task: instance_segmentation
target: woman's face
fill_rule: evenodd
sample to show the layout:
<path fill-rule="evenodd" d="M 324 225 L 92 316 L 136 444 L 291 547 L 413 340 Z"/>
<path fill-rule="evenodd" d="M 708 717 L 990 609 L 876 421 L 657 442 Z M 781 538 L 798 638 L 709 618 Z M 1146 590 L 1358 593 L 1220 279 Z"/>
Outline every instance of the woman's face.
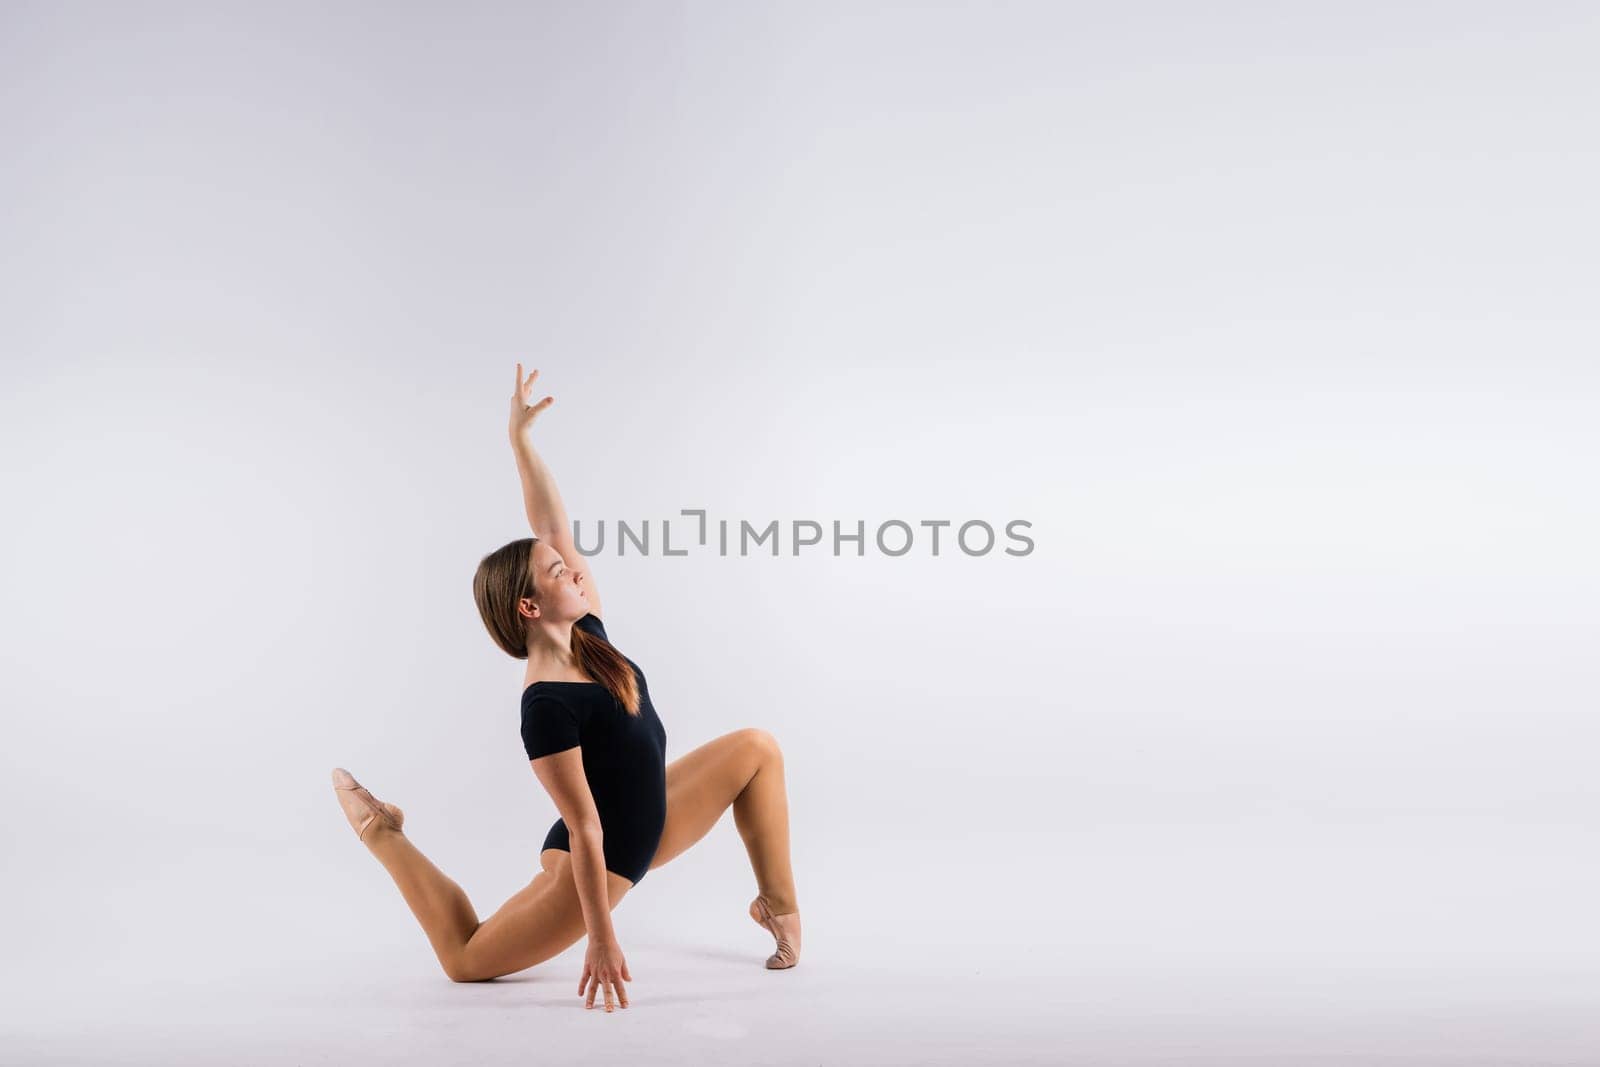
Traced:
<path fill-rule="evenodd" d="M 575 620 L 587 614 L 589 610 L 583 586 L 584 576 L 581 570 L 569 569 L 561 554 L 543 540 L 535 543 L 532 550 L 535 583 L 539 596 L 540 617 L 552 620 Z"/>

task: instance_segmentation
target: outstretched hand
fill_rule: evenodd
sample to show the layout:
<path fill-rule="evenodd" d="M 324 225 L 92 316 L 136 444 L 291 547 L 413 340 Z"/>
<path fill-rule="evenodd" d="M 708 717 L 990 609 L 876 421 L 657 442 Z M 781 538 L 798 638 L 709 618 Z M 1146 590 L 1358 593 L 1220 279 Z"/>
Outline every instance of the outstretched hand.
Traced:
<path fill-rule="evenodd" d="M 579 989 L 579 996 L 587 995 L 586 1008 L 593 1008 L 597 987 L 604 990 L 604 1009 L 609 1012 L 614 1010 L 613 990 L 622 1008 L 628 1007 L 628 1000 L 623 982 L 633 980 L 619 944 L 612 942 L 597 942 L 591 939 L 589 943 Z"/>
<path fill-rule="evenodd" d="M 516 365 L 516 388 L 511 401 L 509 432 L 513 442 L 520 440 L 527 434 L 538 415 L 554 402 L 553 396 L 546 396 L 536 403 L 530 403 L 533 384 L 539 372 L 536 368 L 524 378 L 522 366 L 519 361 Z"/>

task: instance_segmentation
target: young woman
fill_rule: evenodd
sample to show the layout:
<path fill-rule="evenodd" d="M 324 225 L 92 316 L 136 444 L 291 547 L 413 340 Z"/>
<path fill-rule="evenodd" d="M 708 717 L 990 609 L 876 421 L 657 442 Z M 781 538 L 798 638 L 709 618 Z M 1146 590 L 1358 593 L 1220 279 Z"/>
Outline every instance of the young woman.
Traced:
<path fill-rule="evenodd" d="M 646 872 L 669 862 L 704 836 L 731 804 L 759 888 L 748 914 L 776 938 L 776 951 L 765 961 L 768 969 L 788 969 L 798 962 L 802 931 L 791 865 L 783 756 L 773 735 L 754 727 L 731 732 L 665 764 L 665 730 L 652 705 L 642 670 L 609 642 L 593 573 L 571 540 L 571 525 L 553 480 L 533 446 L 531 428 L 554 397 L 528 404 L 537 369 L 525 378 L 518 363 L 509 434 L 518 462 L 528 520 L 539 536 L 511 542 L 482 559 L 473 578 L 474 597 L 489 634 L 508 654 L 527 661 L 522 698 L 522 738 L 534 772 L 561 814 L 544 840 L 540 873 L 487 920 L 480 922 L 465 892 L 426 858 L 402 832 L 402 809 L 379 801 L 341 767 L 332 772 L 336 796 L 359 838 L 391 874 L 450 979 L 460 982 L 490 979 L 523 970 L 563 952 L 587 932 L 589 944 L 578 991 L 589 1009 L 601 989 L 606 1011 L 629 1006 L 624 982 L 633 981 L 609 914 Z"/>

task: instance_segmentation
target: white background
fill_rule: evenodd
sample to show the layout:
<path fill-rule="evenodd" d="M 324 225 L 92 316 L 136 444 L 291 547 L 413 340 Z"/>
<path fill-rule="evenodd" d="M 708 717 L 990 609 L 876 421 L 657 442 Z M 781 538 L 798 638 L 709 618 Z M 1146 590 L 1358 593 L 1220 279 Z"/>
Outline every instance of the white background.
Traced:
<path fill-rule="evenodd" d="M 641 4 L 621 5 L 7 5 L 0 9 L 0 444 L 5 964 L 0 1054 L 19 1062 L 609 1061 L 1572 1064 L 1600 1061 L 1596 948 L 1596 447 L 1597 15 L 1585 5 Z M 742 914 L 755 886 L 731 820 L 633 891 L 614 917 L 635 977 L 627 1014 L 582 1013 L 575 992 L 583 945 L 510 981 L 451 985 L 384 870 L 354 841 L 327 783 L 337 764 L 407 811 L 407 833 L 489 913 L 530 878 L 555 808 L 529 771 L 517 732 L 522 666 L 491 645 L 470 598 L 476 561 L 527 529 L 504 425 L 516 360 L 541 369 L 539 442 L 574 519 L 638 524 L 705 507 L 714 521 L 1030 521 L 1034 552 L 885 554 L 615 556 L 592 559 L 612 639 L 646 669 L 673 758 L 733 728 L 763 726 L 785 746 L 806 958 L 792 973 L 760 969 L 772 942 Z"/>

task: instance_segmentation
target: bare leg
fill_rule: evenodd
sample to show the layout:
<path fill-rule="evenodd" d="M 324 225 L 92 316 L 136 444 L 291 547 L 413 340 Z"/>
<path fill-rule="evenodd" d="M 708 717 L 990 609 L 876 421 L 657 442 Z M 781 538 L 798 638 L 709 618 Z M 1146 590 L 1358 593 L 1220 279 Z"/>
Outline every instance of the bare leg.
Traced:
<path fill-rule="evenodd" d="M 554 957 L 584 937 L 587 933 L 580 899 L 572 873 L 570 852 L 553 849 L 541 853 L 542 872 L 479 926 L 462 949 L 458 965 L 465 980 L 479 980 L 514 973 Z M 633 886 L 625 877 L 609 871 L 605 872 L 609 907 L 613 911 Z"/>
<path fill-rule="evenodd" d="M 774 740 L 761 745 L 761 759 L 756 771 L 733 803 L 735 825 L 745 845 L 759 889 L 775 914 L 796 913 L 799 909 L 791 864 L 788 811 L 784 765 L 781 751 Z"/>
<path fill-rule="evenodd" d="M 560 953 L 583 936 L 585 929 L 567 854 L 552 850 L 541 857 L 545 869 L 486 921 L 480 922 L 465 892 L 421 853 L 404 833 L 378 821 L 369 826 L 362 841 L 390 874 L 422 928 L 447 976 L 454 981 L 477 981 L 516 972 Z M 370 810 L 348 791 L 335 789 L 352 827 L 359 826 Z M 632 885 L 623 877 L 607 872 L 610 905 L 614 908 Z"/>
<path fill-rule="evenodd" d="M 667 767 L 667 824 L 650 869 L 665 865 L 707 834 L 728 807 L 733 806 L 736 827 L 747 848 L 759 891 L 777 918 L 771 923 L 761 920 L 758 904 L 753 901 L 749 914 L 779 938 L 781 956 L 785 940 L 792 951 L 781 960 L 769 959 L 769 966 L 788 966 L 798 957 L 799 939 L 798 901 L 791 864 L 787 802 L 782 753 L 775 738 L 767 731 L 751 728 L 724 735 L 684 755 Z"/>
<path fill-rule="evenodd" d="M 441 964 L 452 979 L 457 979 L 457 962 L 463 947 L 481 924 L 465 892 L 421 853 L 403 832 L 375 824 L 366 833 L 364 841 L 368 849 L 383 865 L 395 882 L 426 935 Z"/>

